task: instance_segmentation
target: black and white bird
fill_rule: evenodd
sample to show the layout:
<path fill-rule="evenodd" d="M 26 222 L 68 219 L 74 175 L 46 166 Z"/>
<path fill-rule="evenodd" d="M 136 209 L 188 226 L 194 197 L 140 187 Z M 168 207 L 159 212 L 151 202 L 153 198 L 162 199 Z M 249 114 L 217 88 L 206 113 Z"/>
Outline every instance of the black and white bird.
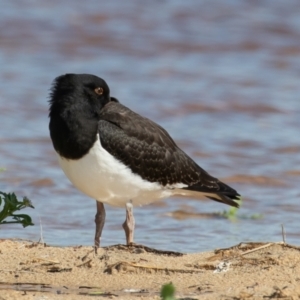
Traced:
<path fill-rule="evenodd" d="M 213 200 L 236 207 L 240 196 L 237 191 L 210 175 L 204 170 L 177 146 L 166 130 L 154 122 L 134 112 L 120 103 L 117 99 L 110 96 L 110 90 L 106 82 L 97 76 L 86 74 L 67 74 L 58 77 L 54 80 L 50 96 L 50 120 L 49 129 L 54 148 L 57 153 L 59 163 L 65 174 L 75 187 L 87 195 L 97 200 L 97 213 L 95 217 L 96 228 L 95 239 L 95 246 L 100 247 L 100 239 L 105 221 L 105 209 L 103 203 L 126 208 L 126 217 L 123 227 L 125 231 L 127 244 L 133 243 L 134 227 L 133 205 L 142 205 L 157 201 L 175 195 L 179 195 L 196 197 L 205 196 Z"/>

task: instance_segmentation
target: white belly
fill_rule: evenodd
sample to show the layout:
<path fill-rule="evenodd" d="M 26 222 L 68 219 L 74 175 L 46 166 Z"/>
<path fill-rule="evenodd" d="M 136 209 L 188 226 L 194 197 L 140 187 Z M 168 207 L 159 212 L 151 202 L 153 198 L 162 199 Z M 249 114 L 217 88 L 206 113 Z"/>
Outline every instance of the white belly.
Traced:
<path fill-rule="evenodd" d="M 101 202 L 116 206 L 124 206 L 130 199 L 136 205 L 141 205 L 150 203 L 170 196 L 174 194 L 176 190 L 164 187 L 157 183 L 151 183 L 144 180 L 139 176 L 132 173 L 130 169 L 124 165 L 105 150 L 102 146 L 98 135 L 95 144 L 83 158 L 76 160 L 65 159 L 58 155 L 60 165 L 68 179 L 74 184 L 74 186 L 87 195 Z M 182 184 L 175 187 L 184 187 Z"/>

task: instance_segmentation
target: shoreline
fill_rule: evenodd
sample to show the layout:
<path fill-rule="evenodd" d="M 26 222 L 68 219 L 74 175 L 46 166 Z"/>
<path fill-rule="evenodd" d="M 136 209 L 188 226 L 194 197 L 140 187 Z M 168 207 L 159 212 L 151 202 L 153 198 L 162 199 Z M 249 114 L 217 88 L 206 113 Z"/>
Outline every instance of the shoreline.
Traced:
<path fill-rule="evenodd" d="M 229 248 L 191 254 L 186 254 L 170 251 L 163 251 L 139 245 L 129 247 L 122 245 L 116 245 L 97 249 L 98 253 L 94 254 L 94 248 L 85 246 L 67 247 L 55 247 L 27 241 L 19 241 L 3 239 L 0 243 L 0 299 L 87 299 L 92 296 L 125 299 L 160 299 L 160 290 L 162 285 L 172 282 L 176 290 L 176 299 L 251 299 L 278 298 L 295 299 L 300 296 L 300 247 L 289 245 L 283 242 L 275 243 L 242 243 Z"/>

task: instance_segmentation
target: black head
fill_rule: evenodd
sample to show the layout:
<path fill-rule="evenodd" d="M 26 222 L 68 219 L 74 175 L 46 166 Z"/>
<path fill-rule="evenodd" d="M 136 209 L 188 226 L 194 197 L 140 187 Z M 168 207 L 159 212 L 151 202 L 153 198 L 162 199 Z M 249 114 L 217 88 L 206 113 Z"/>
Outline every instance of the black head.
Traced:
<path fill-rule="evenodd" d="M 103 79 L 93 75 L 87 74 L 66 74 L 58 77 L 54 80 L 51 91 L 50 100 L 50 106 L 54 106 L 58 105 L 63 107 L 67 107 L 71 105 L 79 107 L 84 110 L 90 111 L 90 113 L 98 115 L 100 111 L 104 105 L 111 101 L 110 96 L 110 92 L 109 88 L 107 84 Z"/>
<path fill-rule="evenodd" d="M 96 139 L 101 110 L 105 105 L 111 101 L 118 101 L 110 96 L 110 91 L 108 86 L 104 80 L 93 75 L 83 74 L 67 74 L 58 77 L 54 80 L 50 96 L 50 110 L 49 114 L 50 120 L 49 126 L 50 134 L 55 150 L 62 156 L 66 158 L 76 159 L 81 157 L 86 154 L 94 143 Z"/>

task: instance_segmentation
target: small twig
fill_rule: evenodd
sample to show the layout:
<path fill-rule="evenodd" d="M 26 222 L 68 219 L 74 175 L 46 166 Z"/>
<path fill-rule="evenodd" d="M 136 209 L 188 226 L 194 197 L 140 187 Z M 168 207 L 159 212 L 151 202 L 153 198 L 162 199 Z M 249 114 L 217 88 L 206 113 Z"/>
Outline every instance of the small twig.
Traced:
<path fill-rule="evenodd" d="M 43 235 L 43 231 L 41 219 L 40 215 L 39 214 L 40 224 L 40 235 L 41 233 L 40 240 L 43 245 L 44 244 Z"/>
<path fill-rule="evenodd" d="M 41 273 L 43 272 L 36 271 L 20 270 L 11 270 L 1 269 L 0 272 L 4 272 L 15 273 Z"/>
<path fill-rule="evenodd" d="M 281 224 L 282 232 L 283 243 L 285 244 L 286 242 L 286 235 L 285 231 L 284 226 L 285 225 Z"/>
<path fill-rule="evenodd" d="M 18 248 L 18 249 L 22 248 L 26 246 L 25 244 L 21 244 Z"/>
<path fill-rule="evenodd" d="M 203 273 L 203 270 L 195 269 L 169 269 L 165 267 L 148 266 L 142 265 L 135 263 L 123 261 L 119 261 L 121 262 L 118 262 L 108 266 L 107 267 L 104 271 L 104 273 L 108 273 L 111 274 L 113 269 L 120 270 L 122 271 L 122 269 L 124 266 L 126 270 L 128 266 L 138 269 L 143 270 L 151 270 L 160 271 L 168 273 L 185 273 L 192 274 Z"/>
<path fill-rule="evenodd" d="M 247 251 L 240 254 L 241 255 L 245 255 L 259 250 L 269 247 L 273 245 L 279 244 L 283 244 L 283 242 L 271 242 L 273 243 L 269 243 L 253 249 Z"/>
<path fill-rule="evenodd" d="M 81 264 L 77 265 L 77 267 L 80 267 L 90 264 L 90 262 L 93 260 L 91 259 Z"/>
<path fill-rule="evenodd" d="M 253 249 L 251 249 L 242 253 L 234 255 L 231 256 L 226 258 L 224 261 L 226 261 L 230 259 L 237 258 L 240 256 L 247 255 L 247 254 L 255 252 L 269 247 L 275 245 L 284 245 L 284 242 L 273 242 L 266 244 Z"/>
<path fill-rule="evenodd" d="M 276 243 L 269 243 L 267 244 L 262 246 L 246 251 L 242 253 L 241 254 L 241 255 L 245 255 L 259 250 L 266 248 Z"/>
<path fill-rule="evenodd" d="M 89 251 L 87 251 L 89 252 L 80 259 L 83 261 L 85 261 L 89 255 L 90 253 L 94 252 L 94 249 L 93 249 Z"/>
<path fill-rule="evenodd" d="M 35 259 L 40 260 L 54 264 L 60 264 L 60 262 L 58 261 L 51 260 L 39 257 L 35 257 Z"/>

